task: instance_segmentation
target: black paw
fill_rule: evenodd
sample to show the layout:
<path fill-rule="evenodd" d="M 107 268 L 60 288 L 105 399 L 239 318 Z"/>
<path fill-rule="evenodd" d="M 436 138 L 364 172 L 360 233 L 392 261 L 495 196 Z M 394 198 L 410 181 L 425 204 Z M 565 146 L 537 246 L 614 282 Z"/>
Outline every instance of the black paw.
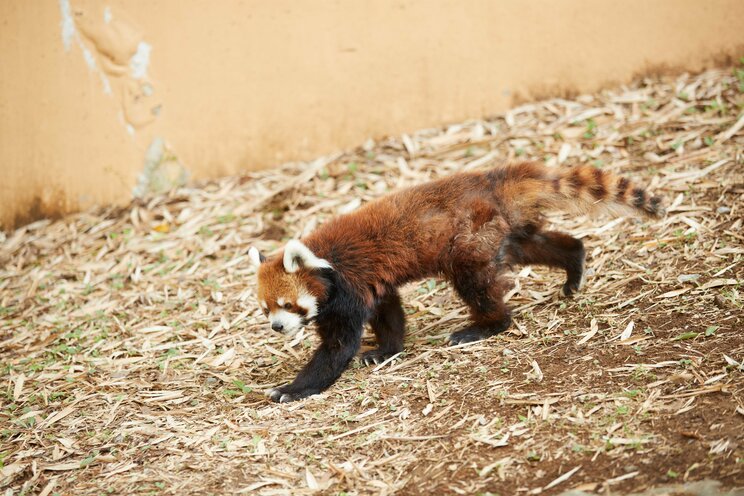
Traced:
<path fill-rule="evenodd" d="M 287 385 L 270 389 L 265 393 L 272 401 L 280 403 L 286 403 L 299 400 L 317 393 L 319 392 L 311 389 L 299 390 L 294 390 L 289 384 Z"/>
<path fill-rule="evenodd" d="M 580 262 L 578 261 L 569 269 L 567 271 L 567 279 L 561 290 L 562 295 L 568 297 L 576 293 L 583 286 L 585 277 L 585 265 L 583 251 L 581 251 Z"/>
<path fill-rule="evenodd" d="M 561 293 L 564 297 L 569 297 L 576 293 L 580 289 L 581 285 L 581 280 L 575 281 L 567 282 L 563 285 Z"/>
<path fill-rule="evenodd" d="M 361 354 L 360 359 L 363 364 L 367 366 L 378 365 L 382 363 L 389 358 L 395 355 L 398 352 L 393 352 L 383 351 L 378 348 L 376 349 L 370 350 Z"/>
<path fill-rule="evenodd" d="M 507 329 L 511 323 L 511 314 L 509 311 L 502 321 L 493 323 L 483 327 L 474 325 L 453 333 L 448 338 L 451 345 L 455 345 L 473 342 L 485 339 L 500 333 Z"/>
<path fill-rule="evenodd" d="M 449 336 L 449 341 L 451 345 L 455 345 L 473 342 L 485 339 L 494 334 L 487 332 L 483 329 L 478 327 L 469 327 L 453 333 Z"/>

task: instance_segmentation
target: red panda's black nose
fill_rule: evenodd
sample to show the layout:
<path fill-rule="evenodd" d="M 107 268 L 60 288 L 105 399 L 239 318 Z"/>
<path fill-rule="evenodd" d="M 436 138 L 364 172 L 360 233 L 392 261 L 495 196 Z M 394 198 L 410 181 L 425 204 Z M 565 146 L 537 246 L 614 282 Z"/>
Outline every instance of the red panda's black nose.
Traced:
<path fill-rule="evenodd" d="M 283 329 L 283 324 L 276 322 L 275 322 L 271 324 L 271 328 L 275 331 L 277 332 L 281 332 Z"/>

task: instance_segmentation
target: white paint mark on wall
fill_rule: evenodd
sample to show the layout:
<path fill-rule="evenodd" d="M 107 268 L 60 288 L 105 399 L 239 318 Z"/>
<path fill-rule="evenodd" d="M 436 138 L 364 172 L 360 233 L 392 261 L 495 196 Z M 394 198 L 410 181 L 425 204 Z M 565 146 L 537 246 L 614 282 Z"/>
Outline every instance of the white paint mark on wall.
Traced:
<path fill-rule="evenodd" d="M 86 47 L 82 46 L 81 48 L 82 50 L 84 59 L 90 70 L 95 70 L 97 66 L 95 59 L 95 58 L 91 52 Z"/>
<path fill-rule="evenodd" d="M 112 95 L 111 85 L 106 75 L 98 68 L 97 63 L 93 54 L 83 43 L 77 31 L 71 9 L 69 0 L 59 0 L 60 11 L 62 19 L 61 22 L 61 31 L 63 43 L 66 51 L 69 51 L 73 41 L 75 41 L 82 51 L 84 60 L 90 71 L 98 74 L 102 84 L 104 93 L 108 95 Z"/>
<path fill-rule="evenodd" d="M 105 6 L 102 15 L 104 26 L 100 25 L 95 29 L 89 27 L 80 31 L 73 15 L 69 0 L 58 0 L 61 16 L 61 33 L 65 51 L 70 51 L 72 44 L 77 44 L 81 51 L 85 62 L 89 70 L 100 78 L 104 93 L 108 95 L 113 95 L 111 84 L 107 75 L 98 64 L 97 55 L 101 53 L 100 44 L 102 38 L 122 27 L 116 21 L 112 26 L 113 16 L 110 6 Z M 171 152 L 166 153 L 166 146 L 162 138 L 155 136 L 146 153 L 144 170 L 140 175 L 133 191 L 134 197 L 140 197 L 150 193 L 159 193 L 186 183 L 189 175 L 187 170 Z M 152 46 L 144 41 L 138 41 L 134 55 L 129 59 L 129 72 L 132 79 L 139 82 L 141 89 L 141 96 L 134 92 L 125 99 L 125 104 L 131 100 L 135 103 L 152 96 L 154 92 L 152 85 L 145 81 L 148 75 Z M 136 132 L 135 124 L 139 128 L 148 124 L 157 117 L 161 109 L 161 105 L 150 105 L 150 115 L 143 119 L 141 109 L 134 108 L 134 114 L 119 112 L 118 118 L 130 136 L 134 139 Z M 90 50 L 83 39 L 84 35 L 95 48 Z M 129 44 L 125 53 L 131 53 Z M 128 43 L 134 40 L 123 37 Z M 114 74 L 115 79 L 123 74 Z M 132 114 L 137 118 L 132 121 Z M 124 79 L 130 84 L 129 78 Z M 85 13 L 75 12 L 81 15 Z"/>
<path fill-rule="evenodd" d="M 61 21 L 61 31 L 63 43 L 66 51 L 69 51 L 71 46 L 72 41 L 75 36 L 76 32 L 75 24 L 71 12 L 69 0 L 59 0 L 59 3 L 62 20 Z"/>
<path fill-rule="evenodd" d="M 83 54 L 84 59 L 88 67 L 91 72 L 97 73 L 101 81 L 103 88 L 104 94 L 108 95 L 112 94 L 111 86 L 109 81 L 107 77 L 98 67 L 94 56 L 90 50 L 83 44 L 79 37 L 76 36 L 76 40 Z"/>
<path fill-rule="evenodd" d="M 150 144 L 146 152 L 144 169 L 138 177 L 138 182 L 132 192 L 134 197 L 142 197 L 147 192 L 150 178 L 157 166 L 162 160 L 164 152 L 164 142 L 162 138 L 156 137 Z"/>
<path fill-rule="evenodd" d="M 155 137 L 146 151 L 144 169 L 138 177 L 137 184 L 132 191 L 133 197 L 142 197 L 153 193 L 157 194 L 165 192 L 175 187 L 181 186 L 187 183 L 189 175 L 188 171 L 178 160 L 161 137 Z"/>
<path fill-rule="evenodd" d="M 137 50 L 130 60 L 131 76 L 136 79 L 141 79 L 146 77 L 150 59 L 150 55 L 152 48 L 149 44 L 141 40 L 137 46 Z"/>

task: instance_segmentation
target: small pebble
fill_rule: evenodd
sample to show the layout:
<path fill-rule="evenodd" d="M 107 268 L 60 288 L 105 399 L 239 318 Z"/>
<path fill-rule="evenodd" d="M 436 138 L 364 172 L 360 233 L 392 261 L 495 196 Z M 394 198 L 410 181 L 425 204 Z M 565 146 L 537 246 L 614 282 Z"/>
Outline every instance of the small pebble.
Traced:
<path fill-rule="evenodd" d="M 714 301 L 717 307 L 721 309 L 726 309 L 730 307 L 731 306 L 728 300 L 721 295 L 719 294 L 714 297 Z"/>
<path fill-rule="evenodd" d="M 731 208 L 726 206 L 721 206 L 716 209 L 717 213 L 721 214 L 725 214 L 731 212 Z"/>

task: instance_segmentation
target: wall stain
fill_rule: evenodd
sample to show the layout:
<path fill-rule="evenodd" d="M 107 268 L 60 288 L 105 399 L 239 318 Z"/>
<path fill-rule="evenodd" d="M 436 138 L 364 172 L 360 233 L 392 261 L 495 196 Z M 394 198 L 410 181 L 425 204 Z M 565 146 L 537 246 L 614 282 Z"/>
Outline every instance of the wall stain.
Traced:
<path fill-rule="evenodd" d="M 123 123 L 130 135 L 154 122 L 162 111 L 162 102 L 156 94 L 154 85 L 148 76 L 152 46 L 145 41 L 143 32 L 131 23 L 114 15 L 110 8 L 97 7 L 88 12 L 80 8 L 74 9 L 74 27 L 80 32 L 85 43 L 77 39 L 85 51 L 86 58 L 94 58 L 93 67 L 100 67 L 105 75 L 113 81 L 114 93 L 119 93 Z"/>
<path fill-rule="evenodd" d="M 43 200 L 41 196 L 37 195 L 28 200 L 23 210 L 16 212 L 10 221 L 9 225 L 4 226 L 0 222 L 0 228 L 9 231 L 28 224 L 40 219 L 45 219 L 56 220 L 61 218 L 67 213 L 65 196 L 61 191 L 57 191 L 55 195 L 50 199 Z"/>

